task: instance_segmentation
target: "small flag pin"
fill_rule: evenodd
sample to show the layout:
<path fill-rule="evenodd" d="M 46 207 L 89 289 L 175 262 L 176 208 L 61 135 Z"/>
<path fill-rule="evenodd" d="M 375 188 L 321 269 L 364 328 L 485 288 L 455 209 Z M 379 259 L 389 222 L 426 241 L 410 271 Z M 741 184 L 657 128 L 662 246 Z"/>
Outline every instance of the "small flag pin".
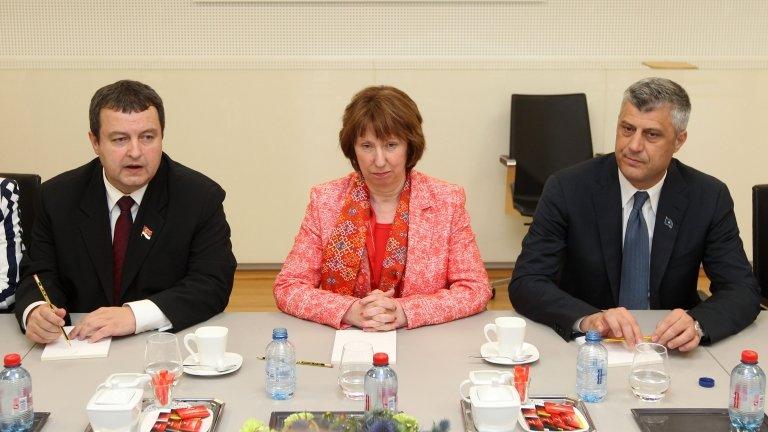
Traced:
<path fill-rule="evenodd" d="M 669 217 L 665 216 L 664 223 L 664 224 L 668 229 L 672 229 L 674 225 L 672 220 Z"/>
<path fill-rule="evenodd" d="M 150 240 L 152 235 L 153 235 L 153 232 L 148 226 L 144 225 L 141 233 L 142 237 L 143 237 L 148 240 Z"/>

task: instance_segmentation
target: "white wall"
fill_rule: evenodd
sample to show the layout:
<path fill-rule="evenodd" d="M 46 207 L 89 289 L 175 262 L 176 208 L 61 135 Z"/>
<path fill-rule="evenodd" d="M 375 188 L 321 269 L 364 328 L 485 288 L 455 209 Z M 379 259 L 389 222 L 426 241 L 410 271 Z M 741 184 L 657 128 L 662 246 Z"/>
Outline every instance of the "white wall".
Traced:
<path fill-rule="evenodd" d="M 521 217 L 504 214 L 505 171 L 496 159 L 508 150 L 510 94 L 580 92 L 587 93 L 595 152 L 611 152 L 621 92 L 633 81 L 651 75 L 665 75 L 682 83 L 694 100 L 688 142 L 679 155 L 683 161 L 723 179 L 731 188 L 747 252 L 751 254 L 750 187 L 768 181 L 764 167 L 768 154 L 762 126 L 768 116 L 768 3 L 764 0 L 589 0 L 547 0 L 539 3 L 454 1 L 444 3 L 359 1 L 355 2 L 206 3 L 189 0 L 6 0 L 0 2 L 0 171 L 39 172 L 45 179 L 86 162 L 93 156 L 86 138 L 88 101 L 98 87 L 123 78 L 139 79 L 153 86 L 165 100 L 167 115 L 165 147 L 172 157 L 215 178 L 228 192 L 226 206 L 237 257 L 241 263 L 280 263 L 290 248 L 306 204 L 310 185 L 344 175 L 350 168 L 338 149 L 337 138 L 342 110 L 353 94 L 364 86 L 383 83 L 400 87 L 412 96 L 422 111 L 428 148 L 418 169 L 464 186 L 482 255 L 486 262 L 515 261 L 525 229 Z M 689 60 L 701 70 L 659 72 L 642 68 L 641 60 Z"/>
<path fill-rule="evenodd" d="M 190 0 L 3 0 L 0 4 L 0 56 L 20 56 L 35 62 L 39 57 L 94 58 L 104 61 L 128 57 L 133 61 L 151 59 L 156 63 L 183 62 L 193 68 L 203 64 L 220 65 L 251 61 L 247 56 L 337 56 L 352 57 L 431 56 L 565 57 L 583 62 L 587 58 L 607 58 L 629 64 L 646 56 L 732 58 L 768 57 L 768 1 L 759 0 L 549 0 L 539 3 L 510 3 L 500 0 L 485 2 L 451 0 L 444 3 L 365 1 L 349 3 L 285 1 L 278 3 L 207 3 Z"/>
<path fill-rule="evenodd" d="M 350 169 L 337 145 L 341 113 L 352 94 L 366 85 L 385 83 L 400 87 L 413 97 L 423 114 L 428 149 L 417 169 L 466 187 L 468 205 L 484 261 L 511 262 L 517 258 L 524 230 L 522 217 L 504 214 L 505 170 L 496 160 L 508 149 L 510 93 L 550 93 L 582 91 L 587 93 L 595 152 L 612 151 L 615 122 L 623 89 L 635 80 L 656 73 L 646 70 L 304 70 L 174 71 L 0 70 L 0 148 L 0 171 L 39 172 L 45 179 L 86 162 L 93 156 L 85 134 L 88 130 L 87 109 L 91 94 L 97 87 L 127 76 L 149 83 L 164 97 L 167 115 L 165 148 L 172 157 L 215 178 L 228 192 L 225 206 L 232 229 L 236 255 L 240 263 L 277 263 L 283 260 L 292 243 L 306 204 L 310 186 L 345 174 Z M 678 156 L 685 162 L 726 181 L 735 200 L 737 217 L 748 254 L 751 254 L 751 185 L 768 182 L 766 138 L 762 130 L 768 115 L 768 72 L 760 70 L 672 71 L 662 74 L 677 81 L 689 90 L 693 104 L 688 141 Z"/>

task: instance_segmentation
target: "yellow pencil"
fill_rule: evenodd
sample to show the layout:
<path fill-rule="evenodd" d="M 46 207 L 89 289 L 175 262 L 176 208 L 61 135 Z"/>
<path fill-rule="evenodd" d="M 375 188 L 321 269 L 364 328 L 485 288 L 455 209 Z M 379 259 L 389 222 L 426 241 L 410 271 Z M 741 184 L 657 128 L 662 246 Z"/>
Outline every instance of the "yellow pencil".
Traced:
<path fill-rule="evenodd" d="M 302 360 L 298 360 L 297 359 L 296 364 L 300 365 L 315 366 L 320 367 L 333 368 L 333 365 L 329 363 L 310 361 Z"/>
<path fill-rule="evenodd" d="M 33 277 L 44 299 L 48 305 L 52 310 L 56 310 L 54 306 L 51 302 L 40 280 L 36 274 L 34 274 Z M 61 331 L 65 338 L 69 346 L 71 347 L 71 343 L 69 338 L 66 332 L 63 327 L 60 327 Z"/>
<path fill-rule="evenodd" d="M 297 360 L 295 363 L 298 365 L 314 366 L 318 367 L 333 368 L 333 365 L 330 363 L 302 360 Z M 266 356 L 259 356 L 258 359 L 262 360 L 266 360 Z"/>
<path fill-rule="evenodd" d="M 626 342 L 625 338 L 621 337 L 623 338 L 606 338 L 601 341 L 608 343 L 615 342 Z M 643 341 L 651 341 L 653 337 L 649 336 L 643 336 Z"/>

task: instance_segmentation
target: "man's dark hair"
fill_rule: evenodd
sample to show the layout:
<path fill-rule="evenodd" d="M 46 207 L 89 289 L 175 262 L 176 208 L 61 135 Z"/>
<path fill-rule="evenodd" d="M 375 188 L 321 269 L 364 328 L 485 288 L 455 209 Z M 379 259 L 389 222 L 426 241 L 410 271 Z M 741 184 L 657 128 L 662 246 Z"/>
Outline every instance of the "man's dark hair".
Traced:
<path fill-rule="evenodd" d="M 162 99 L 151 87 L 138 81 L 122 80 L 103 87 L 96 91 L 91 100 L 89 111 L 90 130 L 98 141 L 100 130 L 100 111 L 105 108 L 124 113 L 134 113 L 143 112 L 153 105 L 157 110 L 162 134 L 164 132 L 165 120 Z"/>

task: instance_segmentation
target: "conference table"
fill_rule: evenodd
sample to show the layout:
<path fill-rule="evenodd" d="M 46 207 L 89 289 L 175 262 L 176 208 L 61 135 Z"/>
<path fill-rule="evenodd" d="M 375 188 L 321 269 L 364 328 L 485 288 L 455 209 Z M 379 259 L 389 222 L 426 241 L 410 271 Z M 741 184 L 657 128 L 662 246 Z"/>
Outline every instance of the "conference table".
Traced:
<path fill-rule="evenodd" d="M 10 313 L 11 314 L 0 314 L 0 347 L 2 347 L 2 351 L 0 355 L 4 355 L 10 353 L 19 353 L 23 357 L 34 347 L 34 343 L 28 340 L 20 331 L 14 314 Z"/>
<path fill-rule="evenodd" d="M 227 351 L 241 354 L 245 358 L 242 367 L 236 372 L 218 377 L 183 376 L 174 390 L 174 397 L 216 398 L 226 402 L 217 431 L 237 431 L 246 419 L 255 418 L 268 423 L 271 411 L 361 411 L 364 403 L 345 399 L 337 384 L 338 368 L 297 366 L 297 386 L 294 398 L 287 401 L 273 401 L 265 395 L 263 354 L 274 327 L 287 327 L 290 342 L 295 344 L 297 359 L 330 362 L 335 329 L 276 312 L 254 313 L 223 313 L 199 325 L 221 325 L 229 328 Z M 398 408 L 416 417 L 424 429 L 431 427 L 433 421 L 449 419 L 452 431 L 464 431 L 457 387 L 472 370 L 492 369 L 501 370 L 510 368 L 467 357 L 479 354 L 480 346 L 484 343 L 483 326 L 499 316 L 515 315 L 510 311 L 487 311 L 477 315 L 441 325 L 397 331 L 397 359 L 394 367 L 399 379 Z M 632 394 L 628 384 L 629 366 L 610 368 L 608 374 L 608 396 L 602 403 L 588 404 L 589 413 L 599 431 L 639 431 L 629 410 L 634 408 L 727 408 L 730 369 L 738 360 L 740 350 L 753 347 L 768 356 L 768 344 L 763 336 L 768 326 L 768 315 L 762 313 L 757 321 L 743 332 L 711 347 L 701 347 L 690 353 L 671 352 L 669 358 L 671 386 L 665 398 L 657 403 L 640 402 Z M 81 431 L 88 425 L 86 405 L 98 385 L 111 374 L 121 372 L 142 372 L 146 334 L 112 339 L 108 358 L 41 362 L 43 346 L 37 345 L 26 353 L 22 364 L 32 373 L 35 410 L 52 412 L 44 430 Z M 541 356 L 531 367 L 531 395 L 573 395 L 575 387 L 575 361 L 578 345 L 574 342 L 566 342 L 547 326 L 528 321 L 526 341 L 535 345 Z M 0 334 L 5 352 L 28 348 L 13 319 L 0 315 Z M 644 333 L 650 333 L 665 311 L 644 311 L 635 313 Z M 713 377 L 717 383 L 714 388 L 699 388 L 697 379 L 702 376 Z M 193 331 L 197 326 L 180 332 L 180 336 Z"/>

